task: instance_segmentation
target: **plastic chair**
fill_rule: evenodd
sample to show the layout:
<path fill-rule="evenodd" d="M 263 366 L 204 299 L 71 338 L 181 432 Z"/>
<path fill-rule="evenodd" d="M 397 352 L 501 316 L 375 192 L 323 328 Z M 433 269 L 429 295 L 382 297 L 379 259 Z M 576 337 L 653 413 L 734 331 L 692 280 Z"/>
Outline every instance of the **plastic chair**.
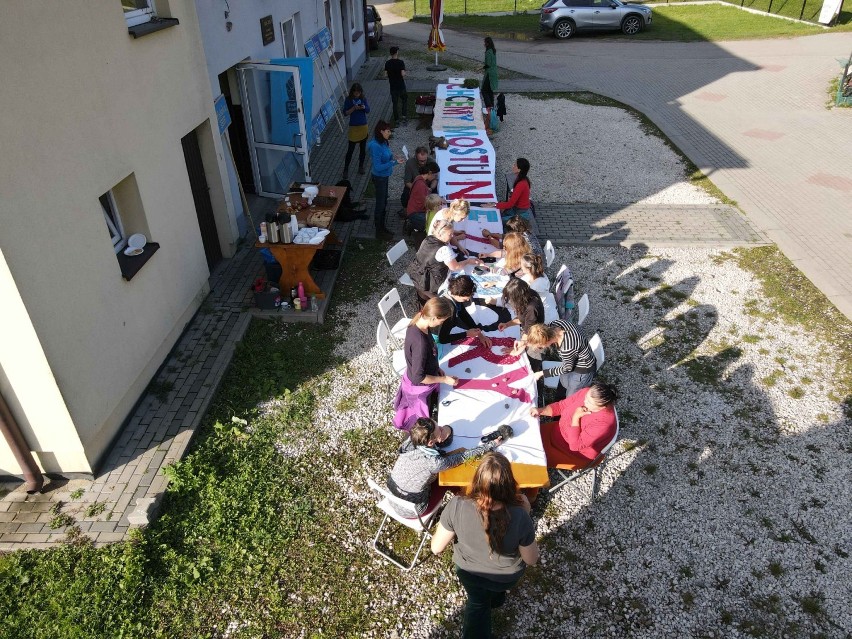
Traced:
<path fill-rule="evenodd" d="M 578 317 L 577 326 L 582 325 L 588 314 L 590 305 L 589 302 L 588 294 L 584 293 L 580 299 L 577 305 L 578 311 Z"/>
<path fill-rule="evenodd" d="M 608 452 L 616 442 L 618 438 L 620 428 L 617 410 L 614 408 L 616 423 L 616 430 L 613 437 L 610 441 L 595 458 L 584 468 L 578 469 L 565 465 L 557 465 L 552 467 L 561 479 L 558 483 L 552 486 L 548 490 L 551 494 L 569 482 L 574 481 L 592 471 L 593 477 L 591 492 L 591 498 L 593 501 L 595 494 L 595 488 L 597 480 L 597 468 L 605 462 Z"/>
<path fill-rule="evenodd" d="M 395 342 L 400 346 L 404 341 L 406 331 L 410 321 L 401 300 L 398 290 L 394 288 L 387 293 L 382 297 L 378 304 L 381 316 Z M 388 320 L 388 314 L 397 303 L 402 314 L 402 317 L 396 321 L 392 326 Z"/>
<path fill-rule="evenodd" d="M 373 549 L 380 555 L 405 571 L 410 571 L 415 565 L 421 551 L 427 540 L 432 539 L 429 530 L 442 506 L 442 502 L 438 502 L 430 511 L 420 514 L 413 503 L 400 499 L 378 484 L 371 478 L 367 478 L 368 486 L 380 496 L 377 506 L 385 515 L 373 540 L 372 545 Z M 378 544 L 383 528 L 390 518 L 403 526 L 407 527 L 420 534 L 420 542 L 411 563 L 407 566 L 399 561 L 396 557 L 382 550 Z M 395 505 L 401 512 L 410 513 L 410 518 L 399 514 L 394 507 Z"/>
<path fill-rule="evenodd" d="M 605 360 L 604 350 L 602 344 L 599 334 L 595 333 L 588 343 L 594 354 L 596 359 L 596 371 L 599 371 Z M 547 388 L 556 389 L 560 380 L 558 376 L 553 377 L 547 377 L 543 378 L 544 383 Z M 561 361 L 554 361 L 546 360 L 542 362 L 542 370 L 548 370 L 560 365 Z"/>
<path fill-rule="evenodd" d="M 559 318 L 570 322 L 573 318 L 574 300 L 573 281 L 570 269 L 564 263 L 560 268 L 553 283 L 552 288 L 557 311 Z"/>
<path fill-rule="evenodd" d="M 390 265 L 393 266 L 399 258 L 403 256 L 409 249 L 405 240 L 401 240 L 385 253 Z M 414 286 L 414 284 L 410 277 L 407 273 L 404 273 L 398 280 L 400 284 L 407 286 Z"/>
<path fill-rule="evenodd" d="M 392 368 L 400 378 L 406 369 L 406 364 L 403 350 L 391 350 L 388 343 L 389 337 L 389 331 L 384 321 L 379 321 L 377 325 L 376 336 L 377 344 L 382 353 L 386 356 L 391 355 Z"/>
<path fill-rule="evenodd" d="M 544 247 L 544 254 L 546 263 L 546 267 L 549 268 L 555 259 L 555 248 L 551 241 L 547 240 Z"/>

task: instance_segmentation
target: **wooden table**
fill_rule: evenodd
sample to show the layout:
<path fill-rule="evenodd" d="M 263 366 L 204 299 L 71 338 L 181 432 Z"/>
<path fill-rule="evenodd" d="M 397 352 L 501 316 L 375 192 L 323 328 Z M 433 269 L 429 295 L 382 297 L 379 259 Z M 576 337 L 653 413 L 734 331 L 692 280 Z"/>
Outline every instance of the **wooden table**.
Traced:
<path fill-rule="evenodd" d="M 310 273 L 308 268 L 317 250 L 340 243 L 332 230 L 320 244 L 270 243 L 256 243 L 255 247 L 268 249 L 282 267 L 282 274 L 279 281 L 279 287 L 283 294 L 287 294 L 302 281 L 307 297 L 314 296 L 324 300 L 325 294 L 316 283 Z M 346 191 L 346 187 L 319 185 L 319 196 L 332 197 L 335 201 L 333 206 L 325 208 L 314 206 L 295 212 L 298 221 L 308 226 L 308 218 L 314 213 L 327 210 L 331 215 L 326 228 L 330 228 L 336 216 Z M 306 203 L 306 199 L 299 195 L 288 195 L 291 203 Z M 286 201 L 282 199 L 277 211 L 289 216 Z"/>
<path fill-rule="evenodd" d="M 549 481 L 538 419 L 529 416 L 529 409 L 537 404 L 536 385 L 529 373 L 529 362 L 525 353 L 516 361 L 503 364 L 489 361 L 481 356 L 451 363 L 454 358 L 476 347 L 471 345 L 441 345 L 441 366 L 446 374 L 474 380 L 481 388 L 450 387 L 442 384 L 439 391 L 438 423 L 453 426 L 455 445 L 466 448 L 476 447 L 482 435 L 505 423 L 512 427 L 515 436 L 497 449 L 510 459 L 515 478 L 521 488 L 535 489 L 548 485 Z M 475 460 L 440 473 L 438 482 L 443 486 L 468 486 L 479 463 Z M 475 320 L 483 325 L 496 320 L 494 312 L 481 306 L 471 305 L 466 308 Z M 486 334 L 491 338 L 519 338 L 519 328 L 515 326 L 503 332 L 493 331 Z M 492 389 L 493 382 L 503 385 L 508 394 Z M 500 355 L 500 345 L 494 344 L 491 351 Z"/>

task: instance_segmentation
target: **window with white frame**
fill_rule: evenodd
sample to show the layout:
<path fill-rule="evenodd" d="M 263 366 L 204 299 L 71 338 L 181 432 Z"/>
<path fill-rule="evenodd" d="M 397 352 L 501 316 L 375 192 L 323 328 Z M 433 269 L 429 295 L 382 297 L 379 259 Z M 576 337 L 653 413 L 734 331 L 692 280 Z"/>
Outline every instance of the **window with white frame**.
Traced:
<path fill-rule="evenodd" d="M 150 21 L 154 15 L 154 11 L 153 0 L 120 0 L 127 26 L 130 27 Z"/>
<path fill-rule="evenodd" d="M 113 192 L 109 191 L 98 198 L 101 206 L 106 224 L 115 252 L 117 253 L 125 247 L 127 239 L 125 233 Z"/>

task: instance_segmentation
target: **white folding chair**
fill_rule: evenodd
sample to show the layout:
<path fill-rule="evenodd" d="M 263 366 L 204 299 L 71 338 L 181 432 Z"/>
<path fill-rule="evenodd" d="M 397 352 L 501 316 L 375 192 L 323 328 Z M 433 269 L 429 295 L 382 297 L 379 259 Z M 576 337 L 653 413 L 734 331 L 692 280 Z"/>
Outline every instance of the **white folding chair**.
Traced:
<path fill-rule="evenodd" d="M 549 488 L 548 492 L 554 492 L 569 482 L 574 481 L 592 471 L 593 477 L 591 491 L 591 499 L 594 499 L 597 479 L 597 468 L 604 463 L 609 451 L 617 441 L 620 428 L 618 414 L 615 408 L 616 430 L 611 440 L 594 459 L 584 468 L 578 469 L 565 465 L 557 465 L 553 468 L 561 480 L 557 483 Z"/>
<path fill-rule="evenodd" d="M 408 247 L 405 240 L 401 240 L 385 253 L 390 265 L 393 266 L 400 257 L 408 251 Z M 414 284 L 410 277 L 407 273 L 404 273 L 398 280 L 400 284 L 407 286 L 414 286 Z"/>
<path fill-rule="evenodd" d="M 570 270 L 564 263 L 559 270 L 552 286 L 552 290 L 556 304 L 557 312 L 560 318 L 569 321 L 573 319 L 574 300 L 573 281 Z"/>
<path fill-rule="evenodd" d="M 588 343 L 594 354 L 596 359 L 596 372 L 600 369 L 605 360 L 605 357 L 601 339 L 598 333 L 595 333 Z M 545 387 L 553 389 L 557 388 L 559 381 L 559 376 L 544 377 Z M 542 369 L 546 371 L 560 365 L 562 362 L 546 360 L 542 362 Z"/>
<path fill-rule="evenodd" d="M 595 354 L 596 362 L 596 371 L 599 371 L 605 361 L 605 354 L 601 339 L 598 333 L 595 333 L 589 341 L 589 345 Z"/>
<path fill-rule="evenodd" d="M 418 513 L 415 504 L 404 500 L 397 497 L 375 482 L 372 478 L 367 478 L 370 489 L 377 493 L 381 498 L 377 506 L 385 515 L 373 540 L 372 545 L 373 549 L 380 555 L 405 571 L 410 571 L 415 565 L 421 551 L 427 540 L 432 539 L 429 530 L 442 506 L 442 502 L 438 502 L 432 509 L 422 514 Z M 420 541 L 411 564 L 407 566 L 401 562 L 394 556 L 380 548 L 378 543 L 385 525 L 391 518 L 398 523 L 420 534 Z M 409 517 L 402 516 L 393 506 L 411 516 Z"/>
<path fill-rule="evenodd" d="M 392 367 L 397 375 L 401 377 L 406 369 L 406 364 L 403 350 L 391 350 L 388 343 L 389 337 L 389 332 L 387 326 L 384 321 L 379 321 L 377 325 L 376 336 L 377 344 L 384 356 L 390 355 Z"/>
<path fill-rule="evenodd" d="M 382 319 L 385 323 L 393 339 L 400 345 L 404 342 L 406 330 L 409 324 L 410 320 L 402 304 L 398 290 L 394 287 L 379 301 L 378 306 Z M 388 319 L 388 314 L 397 303 L 402 314 L 401 318 L 391 325 Z"/>
<path fill-rule="evenodd" d="M 577 305 L 578 311 L 578 320 L 577 324 L 582 325 L 588 314 L 589 310 L 589 301 L 588 294 L 584 293 L 580 299 Z"/>
<path fill-rule="evenodd" d="M 547 269 L 552 264 L 555 258 L 555 248 L 551 241 L 547 240 L 544 247 L 544 253 Z"/>

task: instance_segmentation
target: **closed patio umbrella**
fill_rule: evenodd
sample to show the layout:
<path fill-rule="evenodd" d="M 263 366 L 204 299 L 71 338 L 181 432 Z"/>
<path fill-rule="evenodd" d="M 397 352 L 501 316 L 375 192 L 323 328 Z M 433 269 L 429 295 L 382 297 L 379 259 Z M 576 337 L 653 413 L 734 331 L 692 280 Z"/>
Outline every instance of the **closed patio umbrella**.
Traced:
<path fill-rule="evenodd" d="M 427 46 L 428 50 L 435 52 L 435 64 L 427 68 L 430 70 L 445 70 L 447 67 L 438 64 L 438 53 L 446 50 L 441 31 L 441 27 L 443 19 L 443 0 L 432 0 L 431 5 L 431 28 Z"/>

